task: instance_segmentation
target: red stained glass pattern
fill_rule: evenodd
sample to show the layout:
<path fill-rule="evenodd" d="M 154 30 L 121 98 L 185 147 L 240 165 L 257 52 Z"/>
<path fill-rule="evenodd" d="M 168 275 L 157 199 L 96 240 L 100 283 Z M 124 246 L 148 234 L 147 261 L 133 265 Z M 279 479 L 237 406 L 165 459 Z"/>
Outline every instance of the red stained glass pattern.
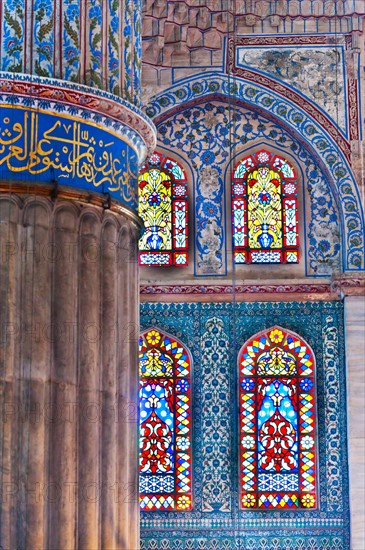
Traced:
<path fill-rule="evenodd" d="M 168 266 L 172 265 L 179 266 L 188 265 L 188 215 L 187 182 L 185 171 L 176 161 L 155 151 L 141 168 L 138 183 L 138 195 L 139 201 L 138 212 L 144 223 L 144 231 L 139 242 L 139 265 L 160 266 Z"/>
<path fill-rule="evenodd" d="M 262 150 L 245 158 L 236 165 L 232 175 L 232 225 L 234 256 L 235 263 L 299 263 L 298 215 L 296 174 L 288 161 L 266 150 Z"/>
<path fill-rule="evenodd" d="M 307 344 L 297 335 L 279 327 L 274 327 L 251 338 L 242 348 L 239 355 L 240 397 L 240 499 L 242 508 L 269 509 L 316 509 L 316 488 L 317 484 L 316 459 L 315 363 L 313 353 Z"/>
<path fill-rule="evenodd" d="M 139 345 L 140 399 L 140 506 L 142 510 L 169 510 L 186 511 L 192 509 L 191 446 L 191 424 L 190 401 L 191 397 L 190 380 L 190 356 L 181 343 L 156 329 L 151 329 L 142 334 Z"/>

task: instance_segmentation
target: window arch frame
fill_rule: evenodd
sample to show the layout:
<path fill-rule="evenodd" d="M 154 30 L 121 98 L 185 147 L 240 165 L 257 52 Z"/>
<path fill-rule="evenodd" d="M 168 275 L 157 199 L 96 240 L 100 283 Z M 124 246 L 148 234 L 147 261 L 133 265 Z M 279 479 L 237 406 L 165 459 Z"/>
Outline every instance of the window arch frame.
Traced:
<path fill-rule="evenodd" d="M 156 326 L 152 326 L 140 332 L 139 341 L 139 485 L 140 507 L 141 511 L 153 511 L 157 512 L 172 511 L 178 512 L 191 511 L 193 507 L 192 452 L 193 439 L 192 406 L 192 377 L 193 361 L 191 352 L 186 345 L 182 343 L 180 339 L 163 330 Z M 170 343 L 177 344 L 177 349 L 181 348 L 186 358 L 188 374 L 177 375 L 178 366 L 174 363 L 174 368 L 172 389 L 174 409 L 173 416 L 174 437 L 173 448 L 173 468 L 174 488 L 173 492 L 165 492 L 161 491 L 156 493 L 164 498 L 172 497 L 173 501 L 171 505 L 158 505 L 142 506 L 144 499 L 151 499 L 152 493 L 141 492 L 141 477 L 143 474 L 141 471 L 141 428 L 142 424 L 141 411 L 141 391 L 143 378 L 148 379 L 154 379 L 149 376 L 143 377 L 141 374 L 140 364 L 141 356 L 141 341 L 145 340 L 148 345 L 147 336 L 150 333 L 158 333 L 161 337 L 158 344 L 162 341 L 170 340 Z M 179 380 L 184 381 L 188 381 L 189 386 L 186 392 L 179 392 L 187 397 L 185 412 L 183 408 L 184 399 L 178 401 L 179 397 L 177 390 L 177 383 Z M 185 436 L 189 441 L 189 448 L 179 450 L 177 446 L 177 439 Z M 178 423 L 180 419 L 183 424 L 184 418 L 188 420 L 186 427 L 186 431 L 179 429 Z M 179 481 L 184 486 L 183 477 L 187 478 L 185 483 L 187 490 L 179 490 L 178 485 Z M 181 467 L 185 464 L 185 469 L 178 473 L 179 461 Z M 156 378 L 165 380 L 169 377 L 157 377 Z M 177 355 L 175 351 L 170 355 Z M 177 416 L 181 414 L 181 419 Z M 148 346 L 152 349 L 153 345 Z M 182 408 L 181 412 L 178 411 Z"/>
<path fill-rule="evenodd" d="M 275 265 L 290 264 L 298 264 L 300 260 L 299 244 L 298 178 L 295 170 L 290 160 L 286 160 L 282 155 L 275 152 L 269 147 L 262 147 L 255 152 L 241 156 L 239 161 L 235 164 L 231 174 L 231 210 L 232 214 L 231 223 L 232 231 L 233 263 L 238 264 L 271 264 Z M 254 247 L 250 246 L 249 207 L 249 187 L 246 181 L 251 174 L 264 167 L 272 170 L 280 177 L 278 193 L 280 197 L 280 220 L 281 246 L 273 247 L 268 246 Z M 270 182 L 278 180 L 271 177 Z M 266 229 L 266 234 L 270 233 Z"/>
<path fill-rule="evenodd" d="M 172 155 L 168 156 L 155 150 L 154 152 L 143 164 L 139 171 L 138 180 L 138 213 L 143 220 L 144 228 L 146 228 L 146 221 L 143 214 L 141 206 L 141 183 L 146 180 L 141 180 L 141 176 L 154 169 L 167 176 L 166 180 L 170 186 L 170 210 L 169 214 L 170 218 L 169 222 L 171 227 L 171 247 L 165 248 L 150 249 L 145 247 L 141 249 L 142 234 L 139 243 L 138 262 L 140 266 L 153 266 L 157 267 L 178 266 L 188 266 L 188 260 L 189 233 L 188 214 L 188 180 L 185 169 Z M 155 196 L 153 200 L 159 200 Z"/>
<path fill-rule="evenodd" d="M 299 335 L 290 329 L 283 328 L 277 324 L 251 336 L 242 345 L 237 355 L 238 382 L 239 486 L 239 508 L 246 511 L 250 510 L 271 511 L 279 510 L 294 511 L 315 510 L 319 508 L 319 462 L 317 394 L 317 372 L 315 355 L 310 345 Z M 259 423 L 257 418 L 262 409 L 258 409 L 258 394 L 259 378 L 291 378 L 287 375 L 258 375 L 256 361 L 265 352 L 277 347 L 284 349 L 290 337 L 288 348 L 293 355 L 293 348 L 296 355 L 296 365 L 299 372 L 292 378 L 296 378 L 296 402 L 298 406 L 296 421 L 298 427 L 297 433 L 298 489 L 285 490 L 281 489 L 259 490 Z M 307 430 L 302 427 L 305 423 L 306 403 L 305 395 L 311 396 L 312 404 L 312 418 L 313 430 Z M 282 496 L 285 504 L 281 500 L 275 505 L 275 496 L 271 501 L 274 505 L 264 505 L 263 500 L 265 493 Z M 296 494 L 298 503 L 297 507 L 293 502 L 288 504 L 283 495 Z M 243 442 L 247 435 L 254 439 L 254 446 L 250 448 L 252 441 Z M 250 382 L 254 377 L 258 381 L 248 389 Z M 306 446 L 310 439 L 314 440 L 312 447 Z M 304 360 L 311 362 L 311 367 L 304 365 Z M 302 388 L 310 386 L 309 379 L 313 385 L 306 391 Z M 304 483 L 308 484 L 309 490 L 303 489 Z M 311 467 L 315 473 L 311 475 Z M 303 383 L 301 389 L 300 379 Z M 250 369 L 255 372 L 250 374 Z M 263 421 L 261 428 L 265 425 Z M 268 481 L 264 479 L 263 484 Z M 261 445 L 261 449 L 266 448 Z"/>

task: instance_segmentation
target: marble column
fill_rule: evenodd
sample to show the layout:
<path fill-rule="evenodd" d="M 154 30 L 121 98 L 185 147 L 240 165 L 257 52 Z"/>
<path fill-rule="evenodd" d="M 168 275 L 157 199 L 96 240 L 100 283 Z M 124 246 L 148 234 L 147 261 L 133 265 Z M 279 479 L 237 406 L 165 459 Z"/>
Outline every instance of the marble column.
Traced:
<path fill-rule="evenodd" d="M 0 548 L 30 550 L 139 550 L 139 513 L 137 483 L 137 395 L 138 271 L 136 261 L 136 249 L 139 226 L 135 217 L 119 207 L 105 209 L 89 200 L 71 201 L 61 196 L 55 200 L 34 195 L 3 193 L 0 197 L 0 305 L 1 309 L 0 384 L 1 429 L 0 437 L 1 467 Z"/>
<path fill-rule="evenodd" d="M 363 550 L 365 543 L 365 525 L 364 521 L 365 515 L 365 296 L 347 296 L 345 300 L 345 322 L 346 340 L 347 374 L 348 418 L 349 469 L 350 483 L 351 542 L 351 550 Z"/>

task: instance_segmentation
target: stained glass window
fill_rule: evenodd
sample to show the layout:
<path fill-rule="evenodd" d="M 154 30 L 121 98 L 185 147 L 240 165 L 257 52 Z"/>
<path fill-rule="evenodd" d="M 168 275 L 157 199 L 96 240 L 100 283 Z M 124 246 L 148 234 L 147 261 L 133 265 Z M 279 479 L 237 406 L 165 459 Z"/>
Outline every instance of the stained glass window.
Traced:
<path fill-rule="evenodd" d="M 140 506 L 142 510 L 170 510 L 184 511 L 192 509 L 191 450 L 190 382 L 190 358 L 188 352 L 180 342 L 156 329 L 152 329 L 142 333 L 139 346 L 140 396 Z"/>
<path fill-rule="evenodd" d="M 143 266 L 168 266 L 172 265 L 179 266 L 188 265 L 188 218 L 187 179 L 184 169 L 174 160 L 155 152 L 141 168 L 138 183 L 138 193 L 139 203 L 138 212 L 144 223 L 144 231 L 139 242 L 139 264 Z"/>
<path fill-rule="evenodd" d="M 237 164 L 233 172 L 232 185 L 232 224 L 234 255 L 234 263 L 299 263 L 299 253 L 297 187 L 296 174 L 288 161 L 264 149 L 254 154 L 246 157 Z"/>
<path fill-rule="evenodd" d="M 240 397 L 240 457 L 241 507 L 245 509 L 316 509 L 316 419 L 315 388 L 315 362 L 313 353 L 307 344 L 297 335 L 279 327 L 274 327 L 255 336 L 245 343 L 239 355 Z"/>

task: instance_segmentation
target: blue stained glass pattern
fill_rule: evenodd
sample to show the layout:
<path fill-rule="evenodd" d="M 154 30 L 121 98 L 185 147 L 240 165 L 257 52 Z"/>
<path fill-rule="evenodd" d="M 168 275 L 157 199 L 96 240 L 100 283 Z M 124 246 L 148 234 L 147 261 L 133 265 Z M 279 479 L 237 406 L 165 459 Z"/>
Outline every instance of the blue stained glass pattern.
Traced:
<path fill-rule="evenodd" d="M 241 508 L 316 508 L 316 452 L 315 429 L 316 425 L 314 383 L 314 358 L 311 350 L 300 338 L 278 327 L 273 328 L 255 336 L 244 345 L 239 354 L 240 382 L 240 446 L 241 468 Z"/>
<path fill-rule="evenodd" d="M 145 510 L 190 510 L 192 505 L 191 462 L 190 374 L 190 361 L 188 353 L 179 342 L 155 329 L 151 329 L 143 334 L 139 341 L 140 355 L 139 369 L 140 374 L 140 507 Z"/>

